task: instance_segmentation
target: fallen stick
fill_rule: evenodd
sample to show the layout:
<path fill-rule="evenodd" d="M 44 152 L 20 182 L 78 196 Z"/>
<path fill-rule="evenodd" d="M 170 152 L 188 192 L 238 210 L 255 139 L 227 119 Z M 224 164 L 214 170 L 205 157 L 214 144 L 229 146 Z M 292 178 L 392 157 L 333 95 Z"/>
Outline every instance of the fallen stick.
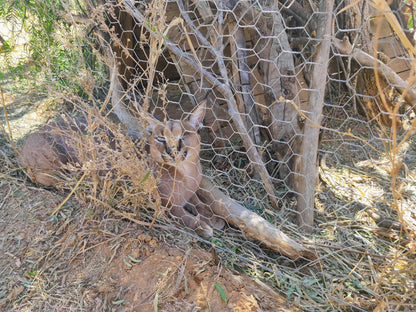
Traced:
<path fill-rule="evenodd" d="M 292 239 L 265 220 L 265 219 L 236 202 L 219 190 L 207 177 L 203 177 L 197 194 L 203 202 L 211 207 L 214 213 L 224 218 L 227 222 L 240 229 L 246 237 L 260 241 L 264 245 L 294 260 L 308 259 L 313 260 L 317 258 L 316 252 L 306 248 Z"/>

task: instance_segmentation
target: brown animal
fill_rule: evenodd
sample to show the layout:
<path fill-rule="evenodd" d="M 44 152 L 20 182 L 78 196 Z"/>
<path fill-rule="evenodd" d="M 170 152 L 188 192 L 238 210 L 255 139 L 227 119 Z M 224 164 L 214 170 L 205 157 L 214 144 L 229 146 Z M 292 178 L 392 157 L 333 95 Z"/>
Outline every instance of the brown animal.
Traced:
<path fill-rule="evenodd" d="M 168 208 L 171 215 L 181 224 L 196 231 L 200 235 L 204 237 L 210 237 L 214 234 L 211 225 L 217 228 L 221 228 L 225 225 L 223 220 L 213 215 L 209 207 L 201 203 L 195 193 L 199 187 L 202 176 L 201 166 L 199 157 L 200 147 L 200 138 L 197 132 L 201 127 L 205 112 L 205 103 L 201 103 L 183 120 L 169 120 L 165 122 L 161 122 L 150 116 L 146 118 L 146 149 L 153 172 L 159 179 L 158 190 L 162 200 L 162 205 Z M 32 181 L 47 186 L 55 185 L 65 175 L 64 164 L 76 164 L 80 162 L 75 149 L 74 136 L 68 135 L 71 131 L 80 134 L 86 134 L 88 123 L 82 119 L 75 119 L 70 122 L 64 121 L 57 122 L 43 128 L 29 135 L 23 145 L 21 152 L 21 161 L 29 169 L 28 173 Z M 114 137 L 111 133 L 107 133 L 111 148 L 115 149 Z"/>

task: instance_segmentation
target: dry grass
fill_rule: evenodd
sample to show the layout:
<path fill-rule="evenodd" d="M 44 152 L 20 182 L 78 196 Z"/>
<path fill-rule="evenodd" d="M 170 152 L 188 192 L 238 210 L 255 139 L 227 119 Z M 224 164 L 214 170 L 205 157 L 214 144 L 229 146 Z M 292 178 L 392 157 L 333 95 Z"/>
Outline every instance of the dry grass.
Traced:
<path fill-rule="evenodd" d="M 0 310 L 6 311 L 154 311 L 156 307 L 162 311 L 192 311 L 196 306 L 209 308 L 213 311 L 239 310 L 246 311 L 298 311 L 287 306 L 284 297 L 280 296 L 269 287 L 250 278 L 238 275 L 225 267 L 210 253 L 198 247 L 195 240 L 176 231 L 151 230 L 110 214 L 96 206 L 71 199 L 61 208 L 54 218 L 49 214 L 63 199 L 65 194 L 36 187 L 20 178 L 7 177 L 0 182 L 2 218 L 0 222 L 2 248 L 5 252 L 0 255 L 1 270 L 0 275 Z M 221 297 L 214 284 L 219 285 L 226 292 L 227 304 Z"/>
<path fill-rule="evenodd" d="M 146 155 L 143 141 L 135 141 L 125 134 L 124 130 L 106 118 L 88 118 L 87 134 L 72 130 L 54 130 L 56 135 L 61 135 L 67 143 L 67 147 L 71 150 L 77 151 L 76 157 L 80 163 L 66 165 L 66 169 L 72 174 L 66 176 L 59 188 L 71 188 L 79 198 L 86 204 L 93 202 L 94 205 L 107 209 L 124 217 L 146 224 L 151 225 L 140 220 L 140 213 L 154 214 L 154 221 L 158 218 L 164 216 L 164 212 L 160 209 L 160 199 L 156 189 L 157 181 L 153 174 L 153 169 Z M 71 123 L 71 118 L 66 121 Z"/>
<path fill-rule="evenodd" d="M 168 310 L 192 309 L 192 302 L 216 295 L 219 307 L 223 308 L 213 287 L 215 281 L 225 287 L 225 276 L 243 289 L 236 276 L 223 273 L 227 267 L 239 272 L 245 283 L 249 283 L 245 275 L 268 284 L 257 293 L 250 283 L 249 292 L 244 293 L 256 309 L 263 296 L 273 299 L 273 291 L 281 293 L 280 298 L 308 311 L 368 311 L 411 310 L 416 305 L 415 292 L 416 268 L 414 239 L 416 222 L 415 207 L 416 151 L 414 138 L 403 133 L 391 131 L 380 124 L 365 122 L 353 112 L 346 113 L 341 98 L 336 109 L 325 112 L 325 129 L 322 136 L 319 189 L 315 204 L 316 221 L 313 235 L 303 237 L 294 222 L 296 215 L 296 201 L 282 188 L 281 211 L 271 209 L 261 185 L 251 177 L 249 163 L 240 142 L 223 149 L 217 157 L 227 161 L 220 169 L 212 169 L 206 150 L 201 156 L 206 158 L 204 172 L 233 197 L 261 215 L 292 237 L 310 243 L 320 257 L 314 262 L 294 262 L 245 238 L 241 232 L 231 227 L 217 233 L 211 242 L 184 233 L 184 229 L 176 227 L 163 217 L 155 187 L 156 183 L 141 149 L 126 136 L 124 130 L 110 120 L 108 112 L 94 107 L 93 95 L 103 103 L 109 100 L 103 94 L 107 86 L 100 73 L 94 72 L 83 75 L 82 84 L 91 92 L 89 100 L 67 88 L 52 90 L 50 81 L 45 88 L 52 91 L 43 103 L 54 114 L 56 106 L 65 103 L 88 118 L 90 127 L 103 129 L 95 136 L 84 136 L 67 132 L 81 153 L 82 167 L 70 168 L 75 174 L 67 177 L 61 191 L 38 188 L 25 179 L 12 147 L 5 138 L 5 129 L 0 128 L 0 209 L 2 216 L 0 223 L 2 248 L 5 252 L 0 255 L 0 309 L 10 311 L 93 311 L 128 310 L 129 304 L 138 304 L 135 278 L 157 266 L 159 278 L 141 293 L 151 311 L 155 304 Z M 17 112 L 12 117 L 12 128 L 26 133 L 32 123 L 22 120 Z M 19 112 L 18 108 L 28 101 L 21 98 L 6 105 L 8 111 Z M 187 294 L 190 275 L 200 296 Z M 116 137 L 118 149 L 108 147 L 108 130 Z M 8 96 L 17 98 L 10 81 L 5 88 Z M 162 259 L 170 263 L 165 270 L 154 264 Z M 39 102 L 22 116 L 35 115 Z M 209 280 L 198 281 L 205 267 Z M 162 107 L 167 107 L 167 100 L 161 87 Z M 75 196 L 65 201 L 69 189 L 73 189 Z M 210 250 L 214 256 L 200 251 L 199 247 Z M 150 100 L 151 87 L 144 91 Z M 189 245 L 199 251 L 188 253 Z M 276 308 L 271 302 L 264 310 Z M 49 115 L 40 121 L 36 119 L 36 124 L 42 124 Z M 158 42 L 152 42 L 158 54 Z M 159 226 L 148 229 L 152 222 Z M 401 138 L 406 140 L 397 148 Z M 179 87 L 175 81 L 171 86 Z"/>
<path fill-rule="evenodd" d="M 308 310 L 371 310 L 384 306 L 406 311 L 415 304 L 413 297 L 415 264 L 411 237 L 407 236 L 395 210 L 391 209 L 392 198 L 389 173 L 391 168 L 385 159 L 361 160 L 338 167 L 337 162 L 327 156 L 321 167 L 322 185 L 315 205 L 320 209 L 317 215 L 317 225 L 313 237 L 301 237 L 293 220 L 294 203 L 286 202 L 284 213 L 273 212 L 264 204 L 254 201 L 250 206 L 294 238 L 309 240 L 319 255 L 319 260 L 312 263 L 295 263 L 276 253 L 270 252 L 254 242 L 247 241 L 239 231 L 229 227 L 212 240 L 222 263 L 257 279 L 265 281 L 297 305 Z M 75 193 L 79 200 L 71 199 L 60 208 L 54 220 L 49 215 L 63 201 L 65 196 L 29 186 L 21 180 L 22 176 L 13 179 L 16 163 L 11 149 L 2 150 L 5 171 L 1 175 L 10 177 L 2 181 L 3 202 L 10 210 L 10 215 L 5 217 L 8 234 L 5 247 L 8 251 L 1 260 L 4 265 L 2 306 L 7 309 L 35 311 L 52 310 L 69 306 L 76 311 L 95 304 L 96 292 L 86 291 L 94 282 L 80 278 L 73 283 L 65 268 L 73 268 L 74 263 L 87 262 L 90 270 L 100 276 L 105 270 L 96 266 L 101 262 L 92 255 L 101 245 L 109 245 L 112 252 L 124 245 L 132 234 L 131 224 L 121 220 L 151 223 L 154 215 L 154 204 L 151 189 L 143 189 L 147 185 L 141 182 L 148 172 L 141 167 L 131 177 L 131 160 L 136 166 L 142 159 L 130 158 L 133 154 L 117 152 L 105 159 L 96 159 L 93 164 L 112 164 L 108 174 L 118 179 L 96 179 L 92 173 L 79 185 Z M 406 159 L 409 175 L 403 170 L 401 179 L 406 182 L 402 189 L 401 207 L 409 207 L 409 222 L 414 218 L 411 208 L 415 194 L 412 184 L 414 144 L 410 144 Z M 121 307 L 128 290 L 121 290 L 113 283 L 106 291 L 98 287 L 106 295 L 101 297 L 97 307 Z M 97 157 L 95 151 L 109 148 L 97 144 L 93 138 L 82 138 L 86 157 Z M 229 188 L 231 196 L 247 201 L 264 197 L 254 186 L 246 193 L 234 192 Z M 115 126 L 110 126 L 111 131 L 119 133 L 124 152 L 133 147 Z M 109 169 L 89 164 L 81 170 L 90 173 Z M 344 137 L 340 142 L 346 146 L 345 152 L 338 150 L 336 155 L 347 155 L 354 158 Z M 157 290 L 159 302 L 167 302 L 171 296 Z M 21 236 L 27 230 L 36 240 L 28 244 L 28 237 Z M 75 185 L 80 176 L 76 174 L 65 185 Z M 48 210 L 42 210 L 45 196 L 50 199 Z M 18 203 L 21 197 L 34 199 L 27 203 Z M 217 184 L 227 186 L 228 182 L 216 178 Z M 167 289 L 175 280 L 169 279 L 170 283 L 161 285 Z M 241 177 L 230 175 L 233 180 L 241 182 Z M 17 210 L 20 220 L 12 219 Z M 20 273 L 9 274 L 12 269 Z M 177 240 L 173 244 L 181 245 Z"/>

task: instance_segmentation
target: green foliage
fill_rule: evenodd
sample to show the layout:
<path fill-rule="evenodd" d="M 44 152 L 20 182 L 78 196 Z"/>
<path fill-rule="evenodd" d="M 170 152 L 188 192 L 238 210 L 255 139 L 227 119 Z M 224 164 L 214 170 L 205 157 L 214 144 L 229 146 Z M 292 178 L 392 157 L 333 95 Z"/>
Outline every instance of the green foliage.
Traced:
<path fill-rule="evenodd" d="M 6 40 L 2 42 L 3 47 L 0 48 L 0 53 L 10 52 L 12 50 L 10 45 L 7 40 Z"/>
<path fill-rule="evenodd" d="M 59 0 L 46 0 L 37 3 L 33 18 L 39 21 L 39 23 L 30 23 L 29 33 L 31 34 L 30 43 L 30 50 L 31 58 L 36 65 L 38 71 L 42 71 L 42 69 L 47 68 L 51 80 L 55 82 L 56 88 L 63 87 L 69 87 L 79 94 L 82 89 L 77 86 L 71 86 L 75 82 L 70 78 L 75 78 L 79 69 L 79 61 L 80 57 L 79 52 L 74 49 L 70 49 L 65 46 L 69 46 L 73 47 L 72 28 L 62 20 L 58 12 L 63 10 Z M 60 37 L 69 41 L 66 43 L 56 40 Z"/>
<path fill-rule="evenodd" d="M 152 172 L 152 170 L 149 170 L 146 174 L 144 178 L 139 182 L 139 184 L 143 184 L 149 177 Z"/>
<path fill-rule="evenodd" d="M 222 299 L 226 304 L 227 300 L 226 295 L 224 290 L 219 284 L 215 283 L 214 284 Z"/>
<path fill-rule="evenodd" d="M 413 16 L 409 16 L 411 17 L 409 18 L 407 23 L 408 29 L 413 29 L 414 27 Z"/>
<path fill-rule="evenodd" d="M 85 52 L 85 38 L 77 36 L 74 27 L 64 19 L 69 9 L 72 13 L 77 14 L 77 6 L 70 1 L 54 0 L 15 0 L 13 1 L 0 1 L 0 19 L 21 23 L 22 27 L 29 36 L 27 44 L 29 54 L 27 60 L 23 60 L 21 65 L 26 63 L 30 60 L 32 77 L 25 77 L 38 85 L 42 78 L 48 85 L 53 87 L 58 92 L 62 89 L 68 90 L 73 93 L 86 98 L 83 86 L 79 82 L 80 72 L 87 70 L 86 65 L 91 63 L 84 61 L 87 57 L 92 57 Z M 9 67 L 9 72 L 13 70 L 17 66 Z M 11 51 L 10 42 L 9 47 L 6 51 Z"/>
<path fill-rule="evenodd" d="M 414 0 L 406 0 L 404 1 L 405 5 L 405 9 L 404 13 L 407 18 L 407 26 L 409 30 L 414 30 L 414 15 L 415 5 L 416 5 Z"/>

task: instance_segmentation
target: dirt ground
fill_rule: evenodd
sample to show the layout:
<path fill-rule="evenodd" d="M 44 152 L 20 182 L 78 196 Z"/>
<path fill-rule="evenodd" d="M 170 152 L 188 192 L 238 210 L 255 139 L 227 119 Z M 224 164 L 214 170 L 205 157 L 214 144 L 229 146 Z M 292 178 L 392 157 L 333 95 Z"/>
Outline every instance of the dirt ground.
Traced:
<path fill-rule="evenodd" d="M 62 203 L 68 193 L 36 186 L 27 179 L 19 168 L 16 155 L 3 134 L 7 126 L 4 122 L 0 132 L 0 242 L 1 246 L 0 261 L 0 311 L 299 311 L 287 304 L 285 298 L 260 281 L 229 269 L 221 262 L 212 246 L 204 245 L 196 240 L 179 232 L 153 229 L 138 225 L 109 214 L 104 210 L 72 198 L 64 204 L 55 217 L 51 217 L 52 212 Z M 44 97 L 14 90 L 7 79 L 3 81 L 5 102 L 14 139 L 18 142 L 27 132 L 46 121 L 50 116 L 44 107 L 50 107 Z"/>
<path fill-rule="evenodd" d="M 283 297 L 261 282 L 225 268 L 210 247 L 204 250 L 191 238 L 178 236 L 173 232 L 154 231 L 119 219 L 100 211 L 81 205 L 75 200 L 70 200 L 59 213 L 57 218 L 51 218 L 50 214 L 63 199 L 65 194 L 36 187 L 27 182 L 11 178 L 3 178 L 0 185 L 0 206 L 1 210 L 0 231 L 1 250 L 0 259 L 0 311 L 299 311 L 288 306 Z"/>

